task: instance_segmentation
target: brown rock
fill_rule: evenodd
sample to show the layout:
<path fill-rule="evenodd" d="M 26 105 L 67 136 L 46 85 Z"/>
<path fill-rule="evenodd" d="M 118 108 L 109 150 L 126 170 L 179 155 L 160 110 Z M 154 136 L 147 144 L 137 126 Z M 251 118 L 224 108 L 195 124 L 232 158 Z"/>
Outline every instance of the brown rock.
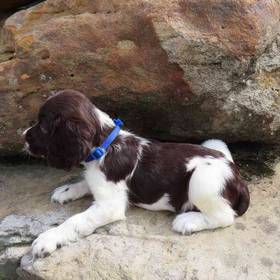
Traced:
<path fill-rule="evenodd" d="M 0 64 L 4 71 L 0 72 L 0 147 L 4 150 L 16 150 L 14 146 L 20 147 L 20 132 L 36 114 L 39 107 L 51 91 L 66 88 L 73 88 L 81 91 L 92 98 L 93 102 L 109 113 L 122 117 L 129 128 L 145 136 L 167 140 L 186 141 L 190 139 L 200 140 L 212 137 L 218 137 L 230 141 L 258 141 L 268 143 L 278 142 L 280 137 L 279 95 L 280 55 L 280 39 L 276 38 L 280 31 L 280 3 L 276 0 L 246 0 L 242 1 L 228 0 L 205 0 L 201 1 L 189 0 L 127 1 L 54 0 L 49 0 L 30 9 L 16 13 L 5 22 L 1 57 L 14 50 L 15 55 Z M 20 79 L 23 74 L 29 75 L 28 79 Z"/>

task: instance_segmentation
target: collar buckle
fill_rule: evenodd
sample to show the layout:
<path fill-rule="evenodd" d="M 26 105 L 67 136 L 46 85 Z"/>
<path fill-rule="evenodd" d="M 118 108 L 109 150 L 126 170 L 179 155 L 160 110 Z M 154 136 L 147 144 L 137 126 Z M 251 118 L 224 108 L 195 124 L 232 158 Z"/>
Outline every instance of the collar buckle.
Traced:
<path fill-rule="evenodd" d="M 97 160 L 101 158 L 105 153 L 106 151 L 101 147 L 97 147 L 91 154 L 93 159 Z"/>
<path fill-rule="evenodd" d="M 116 126 L 115 127 L 109 135 L 104 141 L 101 146 L 97 147 L 91 151 L 87 158 L 86 157 L 85 162 L 89 162 L 94 160 L 98 160 L 104 156 L 108 147 L 109 147 L 118 135 L 121 129 L 121 127 L 125 124 L 119 119 L 115 119 L 113 120 Z"/>

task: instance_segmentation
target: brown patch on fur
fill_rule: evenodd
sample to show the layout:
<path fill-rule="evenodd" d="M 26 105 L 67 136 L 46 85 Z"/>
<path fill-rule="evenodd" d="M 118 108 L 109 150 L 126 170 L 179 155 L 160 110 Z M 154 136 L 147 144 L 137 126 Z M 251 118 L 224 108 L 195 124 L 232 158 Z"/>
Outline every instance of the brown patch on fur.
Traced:
<path fill-rule="evenodd" d="M 100 141 L 101 129 L 93 110 L 94 107 L 88 99 L 82 94 L 73 90 L 58 91 L 55 96 L 48 99 L 46 103 L 40 108 L 38 123 L 29 130 L 26 135 L 26 140 L 30 146 L 30 150 L 33 154 L 46 157 L 50 165 L 58 168 L 69 169 L 80 164 L 89 153 L 92 147 Z"/>
<path fill-rule="evenodd" d="M 115 182 L 122 180 L 128 176 L 133 170 L 137 161 L 138 150 L 140 145 L 139 140 L 132 136 L 131 136 L 121 140 L 119 136 L 114 142 L 114 144 L 109 147 L 108 152 L 105 158 L 104 157 L 104 162 L 101 168 L 108 180 Z"/>
<path fill-rule="evenodd" d="M 235 164 L 231 163 L 230 162 L 230 166 L 232 170 L 233 174 L 233 179 L 230 179 L 226 184 L 225 189 L 223 193 L 223 197 L 227 199 L 230 202 L 232 207 L 238 215 L 239 216 L 243 215 L 247 210 L 249 206 L 250 202 L 250 197 L 248 188 L 244 181 L 241 178 L 241 176 Z"/>

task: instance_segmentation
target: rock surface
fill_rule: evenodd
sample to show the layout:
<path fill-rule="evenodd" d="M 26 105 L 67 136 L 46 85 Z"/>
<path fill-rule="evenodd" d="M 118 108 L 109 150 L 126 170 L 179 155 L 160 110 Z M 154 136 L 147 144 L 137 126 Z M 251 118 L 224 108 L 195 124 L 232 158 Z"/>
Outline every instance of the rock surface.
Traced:
<path fill-rule="evenodd" d="M 27 165 L 14 165 L 0 164 L 0 171 L 0 245 L 0 275 L 5 275 L 4 279 L 15 279 L 15 269 L 19 264 L 22 254 L 21 267 L 16 270 L 20 279 L 36 280 L 41 279 L 51 280 L 76 279 L 132 279 L 164 279 L 168 280 L 191 279 L 207 280 L 222 279 L 240 279 L 253 280 L 257 279 L 268 280 L 278 280 L 280 273 L 280 249 L 278 245 L 280 236 L 280 214 L 279 209 L 280 195 L 279 191 L 280 171 L 280 164 L 276 165 L 274 177 L 262 179 L 258 178 L 253 179 L 249 185 L 251 196 L 251 206 L 245 215 L 237 219 L 234 226 L 221 230 L 210 231 L 194 234 L 190 236 L 181 236 L 171 231 L 171 225 L 174 215 L 167 212 L 152 212 L 136 208 L 128 210 L 127 220 L 109 225 L 99 229 L 96 233 L 69 246 L 62 248 L 49 257 L 32 262 L 26 244 L 31 242 L 41 231 L 60 223 L 68 217 L 85 209 L 91 204 L 91 197 L 82 199 L 63 206 L 50 203 L 50 197 L 53 189 L 67 181 L 77 179 L 81 170 L 77 170 L 73 173 L 69 174 L 37 164 Z"/>
<path fill-rule="evenodd" d="M 20 264 L 20 259 L 30 250 L 28 245 L 24 246 L 14 247 L 7 248 L 2 254 L 0 251 L 0 279 L 3 280 L 9 280 L 18 279 L 18 275 L 17 272 L 16 272 Z"/>
<path fill-rule="evenodd" d="M 5 23 L 2 34 L 0 52 L 0 147 L 2 151 L 17 151 L 20 147 L 20 133 L 35 116 L 39 107 L 51 91 L 66 88 L 73 88 L 81 91 L 92 98 L 93 102 L 109 113 L 122 117 L 131 129 L 143 135 L 164 140 L 185 141 L 189 139 L 199 140 L 211 137 L 220 137 L 228 141 L 254 141 L 270 143 L 279 142 L 280 136 L 279 93 L 280 87 L 280 39 L 279 35 L 280 4 L 278 0 L 205 0 L 201 1 L 191 0 L 113 0 L 48 0 L 38 5 L 12 15 Z"/>

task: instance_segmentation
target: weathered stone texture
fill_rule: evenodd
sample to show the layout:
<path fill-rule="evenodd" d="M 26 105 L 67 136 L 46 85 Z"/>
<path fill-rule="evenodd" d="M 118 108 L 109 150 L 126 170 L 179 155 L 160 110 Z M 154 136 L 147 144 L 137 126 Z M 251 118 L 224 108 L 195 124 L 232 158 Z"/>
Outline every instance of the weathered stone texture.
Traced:
<path fill-rule="evenodd" d="M 20 149 L 20 133 L 36 115 L 38 108 L 51 91 L 66 88 L 73 88 L 81 91 L 93 99 L 92 101 L 108 112 L 123 118 L 131 129 L 143 135 L 164 140 L 186 141 L 191 139 L 200 140 L 212 137 L 219 137 L 231 142 L 240 141 L 253 141 L 269 143 L 279 143 L 280 135 L 279 96 L 280 86 L 280 44 L 279 40 L 280 26 L 280 3 L 276 0 L 205 0 L 201 1 L 191 0 L 138 0 L 93 1 L 87 0 L 49 0 L 31 8 L 18 12 L 7 19 L 3 28 L 0 58 L 0 147 L 3 151 Z"/>
<path fill-rule="evenodd" d="M 85 198 L 62 206 L 50 202 L 51 192 L 55 187 L 65 183 L 73 175 L 41 165 L 25 165 L 7 166 L 0 164 L 0 205 L 0 279 L 8 279 L 16 274 L 20 275 L 20 279 L 33 280 L 62 280 L 77 279 L 92 280 L 122 279 L 139 280 L 178 280 L 182 279 L 219 280 L 238 279 L 257 280 L 278 280 L 280 273 L 279 255 L 280 251 L 279 243 L 280 233 L 279 191 L 280 169 L 279 163 L 275 169 L 275 175 L 269 178 L 255 179 L 250 182 L 251 203 L 250 207 L 244 216 L 237 218 L 235 224 L 228 228 L 202 232 L 186 236 L 179 235 L 171 230 L 171 225 L 174 218 L 174 213 L 162 212 L 155 212 L 131 207 L 128 211 L 126 220 L 104 226 L 88 237 L 77 242 L 61 248 L 45 259 L 39 259 L 32 262 L 29 252 L 31 242 L 41 232 L 62 222 L 69 217 L 86 209 L 91 205 L 92 198 Z"/>

